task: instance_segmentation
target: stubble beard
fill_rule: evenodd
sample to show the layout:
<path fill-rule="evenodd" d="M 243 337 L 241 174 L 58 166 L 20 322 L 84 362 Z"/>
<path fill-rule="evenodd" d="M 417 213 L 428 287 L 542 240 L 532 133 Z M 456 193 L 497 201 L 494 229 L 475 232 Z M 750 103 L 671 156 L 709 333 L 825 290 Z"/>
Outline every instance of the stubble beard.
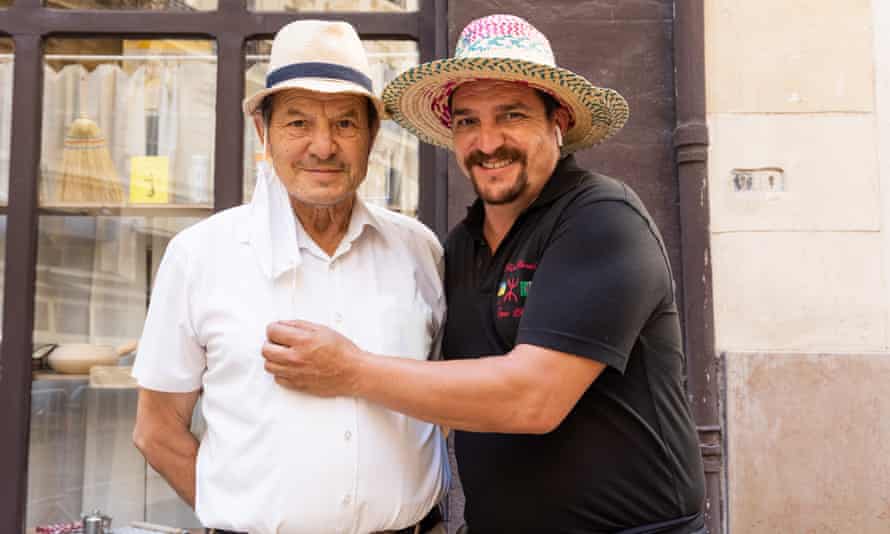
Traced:
<path fill-rule="evenodd" d="M 467 156 L 464 161 L 465 166 L 469 173 L 475 193 L 485 203 L 491 205 L 500 205 L 509 204 L 517 200 L 525 191 L 528 185 L 527 158 L 525 154 L 519 150 L 505 147 L 501 147 L 491 155 L 486 155 L 480 151 L 475 151 Z M 476 166 L 489 159 L 496 160 L 513 160 L 520 165 L 519 173 L 511 186 L 507 189 L 494 192 L 490 192 L 480 185 L 480 180 L 474 172 Z"/>

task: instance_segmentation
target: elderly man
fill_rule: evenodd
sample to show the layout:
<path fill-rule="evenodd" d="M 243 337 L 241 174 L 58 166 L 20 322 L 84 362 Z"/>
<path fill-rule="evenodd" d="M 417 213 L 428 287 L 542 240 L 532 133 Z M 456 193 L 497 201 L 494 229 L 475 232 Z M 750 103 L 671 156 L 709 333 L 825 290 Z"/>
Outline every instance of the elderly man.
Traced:
<path fill-rule="evenodd" d="M 454 58 L 421 65 L 400 75 L 384 90 L 384 100 L 394 119 L 428 142 L 450 148 L 480 197 L 449 236 L 445 247 L 448 312 L 442 362 L 420 362 L 383 356 L 322 326 L 302 321 L 270 324 L 264 353 L 267 369 L 291 389 L 322 395 L 351 395 L 425 420 L 457 428 L 455 446 L 466 501 L 465 518 L 470 533 L 703 533 L 704 476 L 694 425 L 684 391 L 685 360 L 669 263 L 661 237 L 638 197 L 622 182 L 581 169 L 571 154 L 600 142 L 620 129 L 628 116 L 626 101 L 614 91 L 596 87 L 577 74 L 556 66 L 548 40 L 522 18 L 496 15 L 472 22 L 461 34 Z"/>
<path fill-rule="evenodd" d="M 441 283 L 441 247 L 433 234 L 417 221 L 367 204 L 357 197 L 381 116 L 382 102 L 373 95 L 366 55 L 354 28 L 342 22 L 299 21 L 282 28 L 273 42 L 267 88 L 244 100 L 244 112 L 253 119 L 272 166 L 263 164 L 251 204 L 224 211 L 183 231 L 170 242 L 158 273 L 134 371 L 141 387 L 134 440 L 147 459 L 194 510 L 209 532 L 247 532 L 251 534 L 443 532 L 435 506 L 447 490 L 449 477 L 444 441 L 437 427 L 354 397 L 319 399 L 280 386 L 265 369 L 261 352 L 268 322 L 299 318 L 330 326 L 376 352 L 423 359 L 436 350 L 445 307 Z M 199 442 L 188 430 L 193 409 L 200 394 L 207 427 Z"/>

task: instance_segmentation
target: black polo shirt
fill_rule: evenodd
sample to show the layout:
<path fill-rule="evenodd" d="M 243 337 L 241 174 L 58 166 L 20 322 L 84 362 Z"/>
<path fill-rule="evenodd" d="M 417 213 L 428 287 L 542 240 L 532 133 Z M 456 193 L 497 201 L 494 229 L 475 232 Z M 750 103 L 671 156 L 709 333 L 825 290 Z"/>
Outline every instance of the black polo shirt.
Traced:
<path fill-rule="evenodd" d="M 684 392 L 685 361 L 669 263 L 659 232 L 635 193 L 620 181 L 581 170 L 571 156 L 563 159 L 536 201 L 518 218 L 493 256 L 481 233 L 485 210 L 479 200 L 470 208 L 467 218 L 453 230 L 446 241 L 446 282 L 448 314 L 444 338 L 444 355 L 449 359 L 503 355 L 522 342 L 601 361 L 607 366 L 556 430 L 543 436 L 456 432 L 455 443 L 459 472 L 466 498 L 465 519 L 472 533 L 599 533 L 646 525 L 700 512 L 704 494 L 704 479 L 695 426 Z"/>

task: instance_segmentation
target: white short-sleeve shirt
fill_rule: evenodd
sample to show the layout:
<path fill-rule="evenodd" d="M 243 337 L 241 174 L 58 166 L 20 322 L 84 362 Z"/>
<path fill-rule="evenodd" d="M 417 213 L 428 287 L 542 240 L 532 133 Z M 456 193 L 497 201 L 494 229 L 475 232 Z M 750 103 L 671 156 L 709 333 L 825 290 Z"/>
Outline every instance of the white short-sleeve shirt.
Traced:
<path fill-rule="evenodd" d="M 202 408 L 207 427 L 200 444 L 197 462 L 196 513 L 205 526 L 264 534 L 319 533 L 361 533 L 402 528 L 419 521 L 447 490 L 449 476 L 446 447 L 437 427 L 356 398 L 317 398 L 280 387 L 264 369 L 261 351 L 268 323 L 284 319 L 304 319 L 336 329 L 365 350 L 397 357 L 425 359 L 436 351 L 445 310 L 441 279 L 441 247 L 433 234 L 416 220 L 356 201 L 346 237 L 330 258 L 307 236 L 292 214 L 285 190 L 275 177 L 259 184 L 251 204 L 223 211 L 181 232 L 171 241 L 159 269 L 133 373 L 142 388 L 170 392 L 187 392 L 203 389 Z"/>

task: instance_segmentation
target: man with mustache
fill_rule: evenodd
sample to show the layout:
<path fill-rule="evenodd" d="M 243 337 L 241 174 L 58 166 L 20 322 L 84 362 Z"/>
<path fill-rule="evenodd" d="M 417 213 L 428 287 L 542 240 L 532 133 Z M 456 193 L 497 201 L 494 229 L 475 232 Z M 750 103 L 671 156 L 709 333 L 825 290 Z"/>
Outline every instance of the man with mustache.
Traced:
<path fill-rule="evenodd" d="M 261 163 L 256 189 L 250 204 L 221 212 L 181 232 L 170 243 L 158 273 L 134 371 L 140 386 L 135 442 L 148 461 L 191 506 L 209 532 L 262 534 L 375 533 L 400 534 L 445 533 L 436 505 L 447 491 L 450 476 L 444 442 L 436 426 L 353 397 L 318 399 L 280 386 L 264 369 L 261 354 L 267 323 L 297 317 L 333 327 L 374 351 L 425 360 L 436 348 L 445 310 L 441 278 L 441 247 L 432 232 L 415 220 L 363 202 L 356 193 L 367 172 L 369 156 L 383 110 L 381 99 L 373 94 L 365 50 L 354 29 L 346 23 L 303 20 L 286 25 L 274 38 L 265 88 L 244 100 L 244 113 L 253 119 L 270 164 Z M 200 394 L 207 428 L 200 441 L 189 432 L 190 417 Z"/>
<path fill-rule="evenodd" d="M 323 326 L 301 321 L 269 324 L 265 366 L 281 385 L 317 395 L 353 396 L 426 420 L 456 429 L 455 448 L 466 501 L 465 520 L 470 534 L 509 533 L 596 533 L 699 534 L 706 531 L 703 515 L 704 478 L 696 431 L 684 390 L 685 360 L 668 257 L 657 228 L 636 194 L 623 182 L 579 168 L 572 154 L 606 139 L 623 127 L 629 111 L 621 95 L 556 66 L 548 40 L 526 21 L 514 16 L 495 15 L 474 21 L 461 32 L 454 58 L 423 64 L 400 75 L 383 92 L 391 117 L 426 141 L 452 150 L 479 197 L 446 241 L 446 293 L 449 307 L 441 362 L 417 362 L 378 353 Z"/>

